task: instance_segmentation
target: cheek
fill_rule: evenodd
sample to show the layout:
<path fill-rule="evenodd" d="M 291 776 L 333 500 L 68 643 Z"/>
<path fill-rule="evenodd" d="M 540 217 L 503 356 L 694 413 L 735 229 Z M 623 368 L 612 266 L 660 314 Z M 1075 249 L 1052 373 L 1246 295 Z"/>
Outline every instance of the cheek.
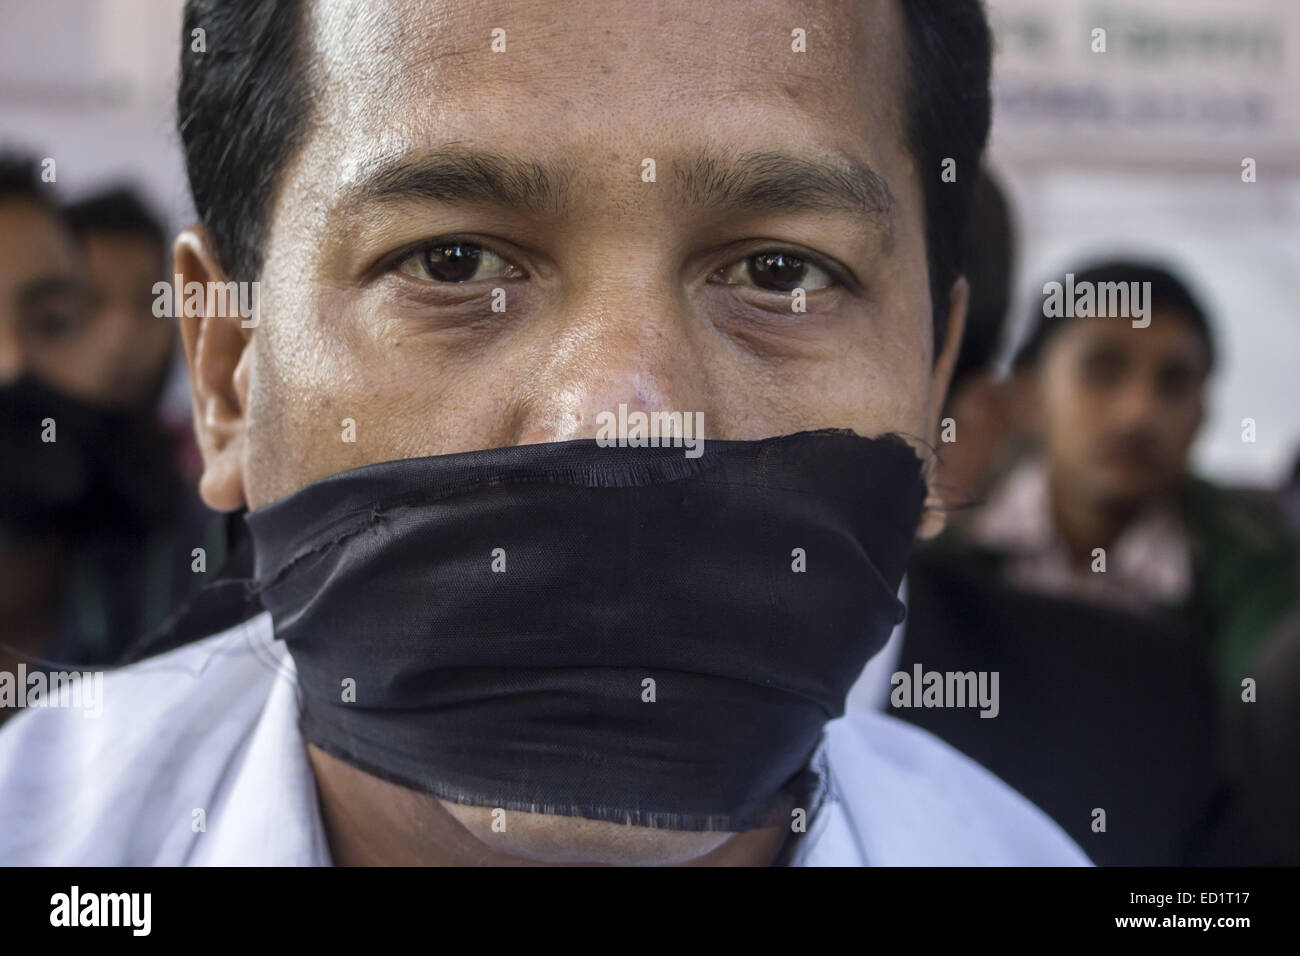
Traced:
<path fill-rule="evenodd" d="M 52 382 L 80 389 L 84 389 L 93 382 L 98 372 L 104 367 L 105 363 L 101 356 L 104 350 L 104 345 L 96 331 L 91 329 L 67 344 L 41 350 L 33 365 Z"/>
<path fill-rule="evenodd" d="M 368 431 L 357 424 L 371 419 L 348 363 L 335 344 L 305 307 L 296 312 L 268 296 L 263 287 L 263 319 L 250 344 L 246 422 L 245 490 L 251 507 L 269 502 L 319 478 L 366 463 L 355 455 Z"/>
<path fill-rule="evenodd" d="M 875 377 L 862 385 L 862 398 L 867 412 L 875 418 L 874 427 L 868 429 L 867 433 L 896 432 L 923 440 L 929 440 L 933 419 L 929 391 L 931 372 L 928 364 L 915 361 L 915 354 L 912 361 L 893 361 L 886 367 L 877 367 Z"/>
<path fill-rule="evenodd" d="M 1174 410 L 1169 419 L 1170 427 L 1167 432 L 1174 443 L 1181 449 L 1189 445 L 1195 437 L 1199 423 L 1199 409 L 1193 405 L 1181 405 Z"/>
<path fill-rule="evenodd" d="M 847 427 L 866 437 L 895 432 L 919 438 L 927 436 L 930 429 L 928 402 L 929 369 L 916 349 L 882 347 L 882 342 L 866 346 L 846 344 L 835 358 L 801 367 L 779 369 L 763 390 L 771 408 L 782 413 L 787 420 L 783 429 L 768 428 L 768 434 L 802 428 Z M 754 381 L 736 383 L 739 394 L 749 397 L 754 391 Z"/>
<path fill-rule="evenodd" d="M 361 309 L 338 302 L 326 289 L 318 300 L 301 305 L 296 316 L 286 310 L 265 309 L 276 318 L 255 336 L 250 370 L 246 485 L 251 505 L 268 502 L 321 478 L 370 463 L 508 444 L 496 424 L 507 420 L 500 402 L 502 369 L 481 370 L 471 377 L 455 366 L 428 339 L 396 333 L 382 323 L 368 323 Z"/>
<path fill-rule="evenodd" d="M 1041 426 L 1047 441 L 1062 445 L 1076 444 L 1076 439 L 1093 433 L 1104 425 L 1106 401 L 1104 392 L 1088 387 L 1079 376 L 1066 369 L 1047 368 L 1040 382 L 1041 407 Z"/>
<path fill-rule="evenodd" d="M 888 291 L 872 314 L 836 347 L 837 358 L 828 364 L 829 372 L 819 392 L 819 400 L 830 408 L 839 408 L 851 416 L 856 432 L 867 435 L 895 432 L 928 441 L 937 409 L 930 408 L 933 372 L 933 325 L 923 274 L 895 271 L 886 276 Z"/>

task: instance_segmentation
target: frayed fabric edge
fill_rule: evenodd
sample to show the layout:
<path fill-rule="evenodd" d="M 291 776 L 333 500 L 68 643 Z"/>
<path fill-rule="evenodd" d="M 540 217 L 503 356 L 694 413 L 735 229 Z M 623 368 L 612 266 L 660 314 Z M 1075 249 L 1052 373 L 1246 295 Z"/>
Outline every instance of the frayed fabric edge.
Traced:
<path fill-rule="evenodd" d="M 781 802 L 781 806 L 768 808 L 760 812 L 744 811 L 738 813 L 712 814 L 681 813 L 659 810 L 614 808 L 579 804 L 550 804 L 507 798 L 494 798 L 468 794 L 451 787 L 413 779 L 378 767 L 361 757 L 320 739 L 300 723 L 304 739 L 336 759 L 344 762 L 363 772 L 395 785 L 460 805 L 601 821 L 661 830 L 695 832 L 741 832 L 775 826 L 789 826 L 791 808 L 783 805 L 793 800 L 786 787 L 772 797 L 770 803 Z"/>

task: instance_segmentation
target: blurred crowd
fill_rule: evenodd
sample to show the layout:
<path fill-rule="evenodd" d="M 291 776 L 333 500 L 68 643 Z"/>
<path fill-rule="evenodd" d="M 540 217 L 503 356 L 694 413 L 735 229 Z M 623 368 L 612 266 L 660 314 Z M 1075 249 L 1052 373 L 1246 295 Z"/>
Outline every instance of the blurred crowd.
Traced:
<path fill-rule="evenodd" d="M 161 624 L 185 596 L 203 584 L 222 559 L 225 527 L 197 498 L 198 455 L 190 422 L 189 392 L 174 318 L 155 315 L 155 284 L 165 280 L 170 254 L 168 229 L 130 187 L 113 188 L 70 205 L 62 205 L 34 159 L 4 155 L 0 159 L 0 629 L 0 671 L 24 662 L 27 668 L 113 664 L 132 642 Z"/>
<path fill-rule="evenodd" d="M 1150 290 L 1143 322 L 1105 313 L 1073 317 L 1049 306 L 1047 289 L 1067 276 L 1044 276 L 1021 341 L 1008 344 L 1011 278 L 1016 256 L 1016 221 L 1002 189 L 985 175 L 966 257 L 972 296 L 966 336 L 946 408 L 952 439 L 939 445 L 940 483 L 951 517 L 945 534 L 919 548 L 908 571 L 909 615 L 897 654 L 896 671 L 999 672 L 1001 703 L 996 720 L 954 707 L 896 709 L 896 715 L 921 725 L 969 754 L 1045 810 L 1101 865 L 1300 864 L 1300 788 L 1300 555 L 1296 481 L 1277 489 L 1223 487 L 1192 473 L 1188 456 L 1207 411 L 1207 385 L 1217 365 L 1215 322 L 1195 293 L 1195 277 L 1181 276 L 1165 262 L 1118 259 L 1080 262 L 1066 271 L 1075 287 L 1130 282 Z M 1009 369 L 997 360 L 1012 345 Z"/>

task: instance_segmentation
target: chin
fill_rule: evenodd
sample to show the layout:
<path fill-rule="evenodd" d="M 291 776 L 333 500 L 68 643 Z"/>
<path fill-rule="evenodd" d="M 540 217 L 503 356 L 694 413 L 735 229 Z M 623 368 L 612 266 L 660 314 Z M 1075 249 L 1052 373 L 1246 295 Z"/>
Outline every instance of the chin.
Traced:
<path fill-rule="evenodd" d="M 1150 472 L 1133 469 L 1110 469 L 1094 482 L 1095 491 L 1094 498 L 1108 508 L 1126 511 L 1139 510 L 1161 494 L 1164 487 L 1164 481 L 1154 479 Z"/>
<path fill-rule="evenodd" d="M 506 831 L 494 833 L 492 809 L 440 801 L 443 807 L 477 840 L 491 852 L 503 854 L 524 863 L 631 866 L 667 866 L 691 863 L 719 848 L 736 834 L 728 832 L 679 831 L 644 827 L 574 817 L 514 811 L 506 813 Z"/>

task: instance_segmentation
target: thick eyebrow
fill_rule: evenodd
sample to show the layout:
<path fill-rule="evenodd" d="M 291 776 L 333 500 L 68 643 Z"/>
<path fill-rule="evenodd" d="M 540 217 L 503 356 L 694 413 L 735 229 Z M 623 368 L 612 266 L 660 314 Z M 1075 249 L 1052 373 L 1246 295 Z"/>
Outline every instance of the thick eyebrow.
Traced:
<path fill-rule="evenodd" d="M 491 151 L 449 143 L 378 165 L 347 191 L 338 208 L 344 212 L 363 205 L 413 199 L 447 203 L 484 203 L 517 209 L 540 215 L 557 213 L 567 202 L 572 176 L 568 170 L 505 156 Z"/>
<path fill-rule="evenodd" d="M 705 150 L 680 163 L 671 163 L 675 199 L 694 208 L 848 212 L 875 221 L 890 235 L 895 215 L 895 201 L 887 182 L 867 165 L 841 156 L 834 159 L 808 158 L 775 151 L 752 151 L 727 159 Z M 573 168 L 545 165 L 458 143 L 450 143 L 378 164 L 345 193 L 337 208 L 342 215 L 367 204 L 414 199 L 438 202 L 492 204 L 540 215 L 557 214 L 568 204 L 576 174 Z"/>
<path fill-rule="evenodd" d="M 753 151 L 725 161 L 713 153 L 700 153 L 693 162 L 674 167 L 674 183 L 682 201 L 699 207 L 771 209 L 775 210 L 848 212 L 878 221 L 888 231 L 892 231 L 896 203 L 887 182 L 868 165 L 846 158 L 814 159 L 773 151 Z"/>

